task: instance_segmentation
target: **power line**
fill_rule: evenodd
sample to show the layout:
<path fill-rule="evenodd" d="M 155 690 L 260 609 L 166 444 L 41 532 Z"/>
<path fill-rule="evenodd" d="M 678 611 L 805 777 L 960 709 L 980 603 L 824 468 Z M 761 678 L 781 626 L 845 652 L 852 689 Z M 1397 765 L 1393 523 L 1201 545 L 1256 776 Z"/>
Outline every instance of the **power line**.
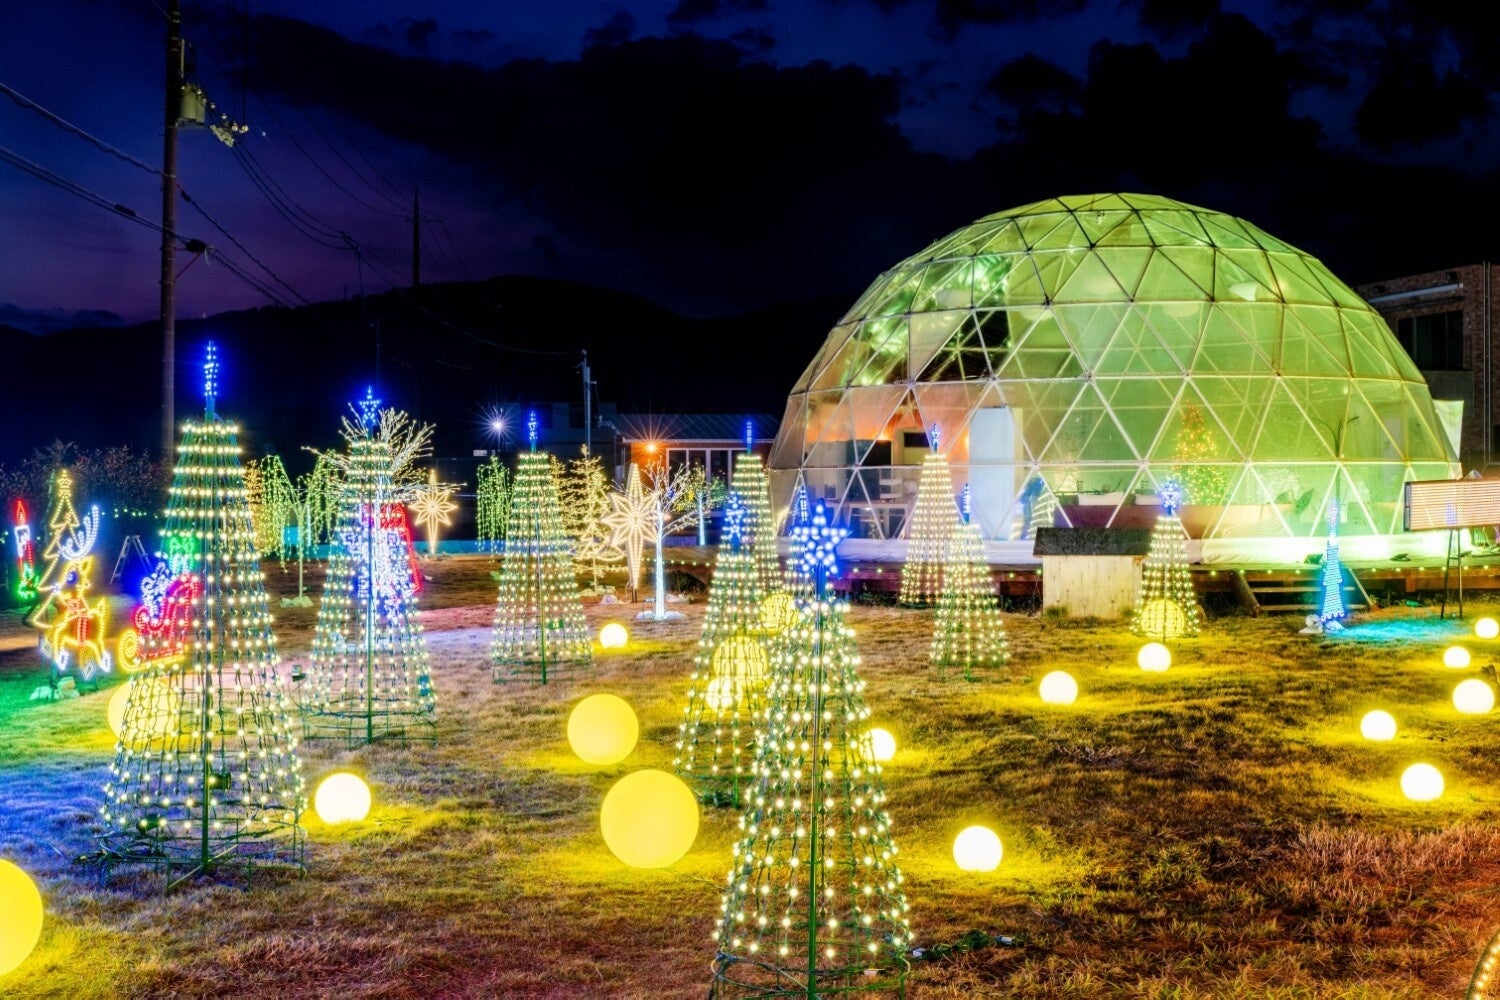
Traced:
<path fill-rule="evenodd" d="M 179 193 L 182 199 L 193 208 L 208 222 L 244 253 L 247 257 L 273 280 L 303 304 L 312 304 L 309 300 L 284 280 L 264 263 L 237 238 L 227 230 L 215 219 L 195 200 L 190 197 L 187 192 L 179 187 Z"/>
<path fill-rule="evenodd" d="M 339 160 L 367 187 L 374 193 L 394 205 L 405 210 L 407 202 L 395 197 L 378 187 L 361 173 L 342 153 L 323 131 L 305 108 L 301 108 L 301 113 L 304 118 Z"/>
<path fill-rule="evenodd" d="M 160 176 L 159 170 L 134 156 L 110 144 L 68 121 L 0 81 L 0 91 L 6 94 L 16 104 L 41 116 L 60 128 L 90 143 L 99 149 L 151 174 Z"/>
<path fill-rule="evenodd" d="M 281 120 L 269 103 L 260 95 L 256 93 L 256 99 L 307 160 L 331 183 L 350 198 L 367 209 L 389 217 L 403 218 L 402 213 L 391 211 L 371 204 L 347 188 L 315 158 Z"/>

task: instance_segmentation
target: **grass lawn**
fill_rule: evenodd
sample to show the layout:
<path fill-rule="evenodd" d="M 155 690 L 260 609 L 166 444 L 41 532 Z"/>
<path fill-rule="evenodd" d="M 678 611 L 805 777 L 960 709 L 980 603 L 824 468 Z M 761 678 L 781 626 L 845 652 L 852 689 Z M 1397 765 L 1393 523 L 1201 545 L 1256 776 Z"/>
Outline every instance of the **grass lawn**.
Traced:
<path fill-rule="evenodd" d="M 935 682 L 925 662 L 933 613 L 857 605 L 851 612 L 876 723 L 895 732 L 902 748 L 885 773 L 918 946 L 952 942 L 976 928 L 1012 943 L 914 966 L 913 997 L 1460 997 L 1482 946 L 1500 922 L 1500 717 L 1459 717 L 1448 698 L 1458 679 L 1492 675 L 1500 644 L 1471 641 L 1472 668 L 1444 669 L 1441 650 L 1468 629 L 1418 608 L 1376 613 L 1339 639 L 1299 637 L 1293 617 L 1212 619 L 1202 639 L 1181 644 L 1167 674 L 1142 673 L 1121 626 L 1006 614 L 1013 658 L 1005 677 L 983 683 Z M 37 875 L 49 920 L 30 962 L 0 982 L 2 997 L 369 997 L 702 998 L 707 992 L 716 916 L 736 815 L 707 811 L 696 847 L 673 869 L 640 873 L 617 863 L 597 835 L 597 807 L 611 782 L 639 766 L 667 768 L 703 607 L 690 605 L 685 622 L 634 625 L 628 650 L 601 656 L 585 681 L 536 689 L 493 685 L 487 656 L 493 587 L 486 559 L 455 558 L 434 565 L 424 608 L 440 715 L 436 746 L 302 749 L 308 779 L 348 766 L 368 774 L 377 800 L 368 823 L 329 829 L 308 813 L 309 861 L 306 877 L 262 876 L 249 888 L 208 880 L 164 896 L 149 876 L 100 883 L 73 859 L 94 849 L 92 823 L 115 742 L 104 719 L 109 690 L 53 704 L 27 700 L 40 678 L 33 639 L 11 614 L 0 628 L 0 853 Z M 567 750 L 566 711 L 581 694 L 608 690 L 629 699 L 642 719 L 642 743 L 621 766 L 586 767 Z M 973 821 L 994 826 L 1005 843 L 1001 869 L 985 876 L 957 872 L 949 853 L 953 835 Z M 1443 769 L 1448 789 L 1437 803 L 1409 804 L 1397 788 L 1402 768 L 1423 759 Z M 316 608 L 277 610 L 283 653 L 293 660 L 308 648 Z M 1042 706 L 1035 682 L 1053 668 L 1071 671 L 1083 692 L 1072 707 Z M 1362 713 L 1386 707 L 1402 727 L 1395 742 L 1374 745 L 1358 737 Z M 590 606 L 593 627 L 638 610 Z M 278 594 L 296 587 L 272 562 L 267 569 Z"/>

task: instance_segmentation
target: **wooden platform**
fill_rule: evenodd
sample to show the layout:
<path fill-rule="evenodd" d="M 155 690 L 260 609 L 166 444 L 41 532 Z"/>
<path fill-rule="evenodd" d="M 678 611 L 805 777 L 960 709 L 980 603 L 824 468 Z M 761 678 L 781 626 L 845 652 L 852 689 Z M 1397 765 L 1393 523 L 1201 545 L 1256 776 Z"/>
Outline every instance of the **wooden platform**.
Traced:
<path fill-rule="evenodd" d="M 1198 593 L 1230 593 L 1249 614 L 1311 612 L 1319 590 L 1321 567 L 1312 565 L 1266 565 L 1194 565 L 1189 568 Z M 1409 563 L 1398 561 L 1345 564 L 1345 599 L 1355 611 L 1374 603 L 1389 606 L 1425 593 L 1439 599 L 1444 585 L 1442 560 Z M 865 592 L 898 593 L 901 568 L 899 563 L 848 562 L 834 584 L 836 591 L 849 594 Z M 1016 600 L 1041 598 L 1041 567 L 1037 564 L 990 566 L 998 594 Z M 668 568 L 687 573 L 708 584 L 717 550 L 713 547 L 674 546 L 665 550 Z M 1466 557 L 1463 583 L 1465 591 L 1500 591 L 1500 553 Z M 1457 587 L 1456 574 L 1450 585 Z"/>

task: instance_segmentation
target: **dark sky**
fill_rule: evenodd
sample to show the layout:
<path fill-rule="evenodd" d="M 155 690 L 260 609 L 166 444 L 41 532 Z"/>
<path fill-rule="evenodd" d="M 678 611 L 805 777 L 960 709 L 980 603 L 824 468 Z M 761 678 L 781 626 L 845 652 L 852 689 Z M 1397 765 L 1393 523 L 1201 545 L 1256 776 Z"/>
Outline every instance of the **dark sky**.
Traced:
<path fill-rule="evenodd" d="M 410 273 L 410 229 L 401 200 L 420 183 L 423 210 L 443 220 L 424 229 L 426 280 L 505 273 L 553 276 L 634 292 L 690 315 L 718 315 L 823 295 L 854 295 L 879 271 L 938 236 L 984 214 L 1054 194 L 1120 189 L 1164 193 L 1242 216 L 1317 254 L 1351 282 L 1468 262 L 1493 253 L 1498 142 L 1491 117 L 1500 75 L 1500 34 L 1482 30 L 1456 5 L 1408 0 L 1289 0 L 1235 4 L 1204 0 L 703 0 L 629 5 L 573 0 L 546 3 L 239 0 L 188 5 L 183 19 L 200 79 L 216 102 L 251 126 L 236 152 L 202 131 L 181 135 L 182 188 L 295 292 L 315 301 L 352 292 L 361 274 L 340 232 L 366 248 L 365 286 L 377 291 Z M 161 13 L 153 0 L 68 1 L 4 5 L 0 81 L 152 166 L 160 162 Z M 0 319 L 40 328 L 90 310 L 141 320 L 156 312 L 156 234 L 0 164 Z M 0 145 L 149 218 L 159 211 L 157 179 L 0 97 Z M 181 315 L 194 316 L 263 303 L 265 296 L 218 265 L 196 262 L 182 276 Z M 293 295 L 185 204 L 178 230 L 209 242 L 286 299 Z M 311 216 L 294 225 L 263 196 L 251 174 L 297 208 Z"/>

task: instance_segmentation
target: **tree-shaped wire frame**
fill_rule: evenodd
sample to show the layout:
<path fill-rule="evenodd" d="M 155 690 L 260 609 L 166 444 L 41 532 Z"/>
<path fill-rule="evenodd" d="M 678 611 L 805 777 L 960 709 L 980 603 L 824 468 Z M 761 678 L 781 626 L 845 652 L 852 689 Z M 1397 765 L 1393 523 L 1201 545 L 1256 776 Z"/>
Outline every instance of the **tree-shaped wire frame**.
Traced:
<path fill-rule="evenodd" d="M 541 683 L 566 678 L 592 665 L 592 647 L 572 561 L 572 546 L 563 521 L 555 481 L 547 453 L 534 450 L 519 454 L 503 554 L 491 655 L 494 680 Z"/>
<path fill-rule="evenodd" d="M 246 875 L 265 867 L 303 868 L 305 844 L 299 818 L 306 802 L 291 700 L 278 670 L 278 652 L 254 535 L 235 425 L 214 416 L 211 397 L 206 420 L 184 422 L 163 533 L 164 567 L 147 580 L 171 581 L 166 603 L 187 602 L 181 615 L 168 610 L 158 630 L 141 635 L 144 670 L 133 683 L 100 814 L 105 829 L 100 838 L 106 868 L 146 866 L 165 870 L 169 888 L 196 875 L 229 869 Z"/>
<path fill-rule="evenodd" d="M 729 492 L 738 496 L 745 507 L 744 526 L 744 544 L 753 554 L 760 588 L 768 595 L 782 588 L 781 571 L 777 550 L 777 527 L 770 500 L 768 479 L 759 455 L 748 451 L 735 454 Z"/>
<path fill-rule="evenodd" d="M 931 431 L 934 448 L 925 456 L 908 533 L 907 551 L 902 571 L 899 601 L 903 606 L 928 607 L 937 601 L 942 585 L 944 551 L 953 528 L 959 523 L 951 473 L 946 456 L 937 449 L 937 429 Z"/>
<path fill-rule="evenodd" d="M 726 511 L 724 536 L 710 585 L 703 626 L 675 749 L 674 770 L 707 804 L 741 806 L 741 793 L 751 780 L 757 731 L 755 719 L 762 713 L 769 669 L 766 636 L 761 620 L 762 592 L 754 556 L 741 540 L 746 508 L 733 497 Z"/>
<path fill-rule="evenodd" d="M 1200 623 L 1196 593 L 1192 583 L 1185 548 L 1187 535 L 1177 512 L 1184 497 L 1181 485 L 1169 480 L 1159 490 L 1162 508 L 1152 532 L 1149 550 L 1142 567 L 1142 585 L 1130 624 L 1131 634 L 1162 640 L 1199 635 Z"/>
<path fill-rule="evenodd" d="M 1008 643 L 999 611 L 999 601 L 984 553 L 982 540 L 978 527 L 966 521 L 954 525 L 945 549 L 942 582 L 930 651 L 930 660 L 940 679 L 946 680 L 948 667 L 962 668 L 964 680 L 976 680 L 975 669 L 999 670 L 1008 660 Z"/>
<path fill-rule="evenodd" d="M 434 735 L 435 701 L 423 628 L 417 620 L 418 586 L 408 547 L 403 508 L 414 488 L 413 462 L 430 449 L 431 425 L 413 425 L 405 414 L 390 408 L 367 420 L 343 421 L 347 451 L 329 454 L 343 484 L 339 521 L 330 555 L 302 700 L 304 734 L 307 738 L 337 740 L 351 746 L 378 740 L 432 739 Z"/>
<path fill-rule="evenodd" d="M 878 763 L 874 763 L 864 731 L 869 718 L 852 629 L 846 624 L 844 604 L 826 598 L 833 549 L 841 535 L 816 535 L 828 529 L 820 508 L 807 529 L 814 535 L 798 545 L 817 597 L 804 604 L 801 618 L 775 650 L 763 736 L 721 907 L 711 998 L 823 997 L 859 992 L 904 993 L 910 932 L 903 883 Z"/>

